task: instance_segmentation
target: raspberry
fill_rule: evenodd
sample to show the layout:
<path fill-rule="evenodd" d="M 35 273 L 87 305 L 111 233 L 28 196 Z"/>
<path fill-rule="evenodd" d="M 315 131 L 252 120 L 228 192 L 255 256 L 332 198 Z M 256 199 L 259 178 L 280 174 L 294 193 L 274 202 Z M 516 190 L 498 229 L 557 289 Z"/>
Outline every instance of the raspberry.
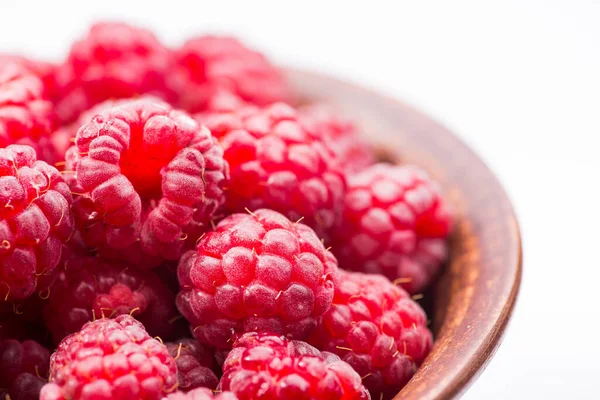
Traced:
<path fill-rule="evenodd" d="M 25 299 L 35 292 L 45 290 L 52 281 L 55 269 L 60 259 L 63 246 L 72 233 L 73 223 L 70 208 L 72 201 L 71 194 L 68 187 L 57 170 L 42 161 L 36 161 L 35 150 L 28 146 L 13 145 L 0 149 L 0 299 Z"/>
<path fill-rule="evenodd" d="M 214 360 L 214 350 L 209 350 L 209 348 L 204 346 L 194 339 L 182 339 L 176 342 L 166 344 L 170 354 L 176 362 L 178 374 L 179 389 L 187 391 L 202 387 L 216 390 L 219 380 L 211 368 L 213 368 Z"/>
<path fill-rule="evenodd" d="M 189 40 L 174 53 L 174 64 L 168 75 L 168 83 L 171 89 L 177 94 L 179 106 L 191 112 L 198 112 L 204 110 L 210 98 L 217 92 L 221 90 L 227 90 L 236 94 L 246 101 L 260 105 L 265 105 L 278 101 L 285 101 L 291 98 L 290 91 L 282 74 L 262 54 L 250 49 L 236 39 L 231 37 L 201 36 Z"/>
<path fill-rule="evenodd" d="M 233 112 L 220 112 L 210 115 L 198 116 L 220 140 L 225 150 L 225 158 L 229 163 L 231 171 L 231 181 L 227 194 L 227 208 L 232 212 L 240 212 L 246 209 L 270 208 L 283 213 L 292 220 L 303 218 L 302 222 L 313 228 L 321 238 L 328 239 L 334 225 L 341 215 L 345 188 L 345 179 L 336 158 L 319 138 L 319 134 L 303 123 L 297 111 L 281 102 L 263 109 L 252 107 L 242 107 Z"/>
<path fill-rule="evenodd" d="M 26 68 L 27 70 L 41 79 L 43 83 L 45 97 L 51 99 L 55 91 L 55 83 L 54 76 L 57 66 L 51 63 L 45 62 L 43 61 L 30 59 L 16 54 L 0 54 L 0 69 L 2 65 L 13 63 Z"/>
<path fill-rule="evenodd" d="M 12 339 L 0 341 L 0 387 L 5 388 L 5 390 L 11 400 L 34 400 L 39 398 L 40 391 L 48 376 L 49 362 L 50 355 L 49 351 L 38 343 L 32 340 L 20 341 Z"/>
<path fill-rule="evenodd" d="M 337 275 L 337 262 L 331 253 L 326 250 L 313 231 L 305 225 L 293 223 L 275 211 L 263 209 L 250 214 L 234 214 L 221 221 L 214 232 L 207 233 L 199 242 L 197 250 L 184 254 L 178 266 L 179 279 L 182 289 L 177 298 L 178 308 L 192 325 L 195 337 L 200 341 L 222 349 L 230 348 L 236 336 L 248 331 L 269 331 L 299 339 L 307 337 L 316 324 L 316 319 L 327 311 L 331 304 L 334 288 L 333 283 Z"/>
<path fill-rule="evenodd" d="M 223 151 L 207 129 L 200 126 L 187 115 L 158 100 L 143 99 L 124 102 L 97 115 L 77 131 L 76 144 L 67 152 L 67 170 L 75 170 L 73 190 L 81 194 L 75 201 L 74 210 L 77 224 L 87 245 L 137 263 L 145 256 L 149 267 L 164 259 L 179 260 L 185 244 L 194 244 L 225 199 L 223 189 L 228 177 L 228 167 L 223 158 Z"/>
<path fill-rule="evenodd" d="M 246 334 L 237 340 L 227 358 L 223 368 L 223 377 L 220 384 L 220 389 L 232 391 L 241 400 L 250 400 L 259 398 L 272 399 L 296 399 L 309 400 L 314 399 L 343 400 L 371 399 L 361 382 L 360 376 L 347 364 L 331 353 L 322 353 L 303 342 L 287 340 L 283 337 L 270 334 L 258 334 L 253 332 Z"/>
<path fill-rule="evenodd" d="M 369 390 L 373 399 L 390 399 L 395 396 L 412 376 L 428 353 L 432 343 L 432 336 L 426 325 L 426 315 L 417 303 L 411 299 L 408 293 L 382 276 L 340 271 L 340 279 L 336 283 L 335 295 L 332 306 L 321 319 L 308 342 L 322 350 L 329 351 L 338 355 L 363 377 L 363 383 Z"/>
<path fill-rule="evenodd" d="M 174 305 L 175 295 L 161 281 L 156 275 L 149 271 L 140 272 L 132 265 L 122 262 L 109 261 L 88 257 L 82 257 L 76 260 L 71 259 L 66 262 L 56 281 L 50 290 L 48 303 L 44 310 L 44 318 L 56 344 L 66 336 L 79 330 L 87 322 L 102 317 L 111 318 L 124 314 L 130 314 L 143 323 L 149 334 L 168 340 L 178 331 L 174 321 L 178 315 Z"/>
<path fill-rule="evenodd" d="M 221 392 L 215 395 L 214 396 L 211 390 L 204 388 L 198 388 L 186 393 L 182 392 L 177 392 L 170 394 L 166 397 L 166 400 L 238 400 L 236 396 L 230 392 Z"/>
<path fill-rule="evenodd" d="M 361 138 L 358 130 L 354 123 L 335 112 L 331 107 L 323 104 L 318 104 L 302 108 L 300 112 L 306 124 L 313 124 L 312 131 L 318 132 L 331 150 L 336 156 L 343 168 L 350 172 L 359 171 L 375 163 L 375 157 L 373 149 L 366 141 Z"/>
<path fill-rule="evenodd" d="M 113 98 L 126 98 L 148 93 L 165 95 L 164 76 L 170 60 L 170 52 L 150 31 L 123 23 L 106 22 L 93 24 L 86 36 L 73 44 L 65 64 L 58 69 L 56 76 L 59 94 L 56 100 L 56 109 L 62 124 L 74 121 L 81 112 L 102 101 Z"/>
<path fill-rule="evenodd" d="M 114 319 L 102 319 L 87 323 L 81 331 L 65 338 L 50 359 L 50 383 L 44 386 L 39 400 L 98 399 L 130 400 L 135 399 L 158 400 L 174 389 L 177 384 L 176 367 L 175 362 L 168 352 L 166 346 L 147 334 L 142 324 L 128 315 L 122 315 Z"/>
<path fill-rule="evenodd" d="M 0 147 L 5 147 L 11 144 L 20 144 L 33 146 L 40 158 L 51 163 L 58 161 L 56 153 L 50 140 L 50 133 L 54 130 L 55 122 L 51 102 L 46 98 L 44 93 L 45 89 L 42 80 L 24 65 L 17 63 L 8 63 L 4 64 L 0 63 Z"/>
<path fill-rule="evenodd" d="M 380 274 L 401 284 L 403 288 L 414 294 L 427 286 L 438 271 L 447 254 L 446 238 L 451 230 L 452 217 L 436 183 L 429 179 L 423 171 L 413 166 L 396 166 L 384 164 L 377 164 L 349 177 L 344 212 L 333 249 L 342 267 L 349 270 Z"/>

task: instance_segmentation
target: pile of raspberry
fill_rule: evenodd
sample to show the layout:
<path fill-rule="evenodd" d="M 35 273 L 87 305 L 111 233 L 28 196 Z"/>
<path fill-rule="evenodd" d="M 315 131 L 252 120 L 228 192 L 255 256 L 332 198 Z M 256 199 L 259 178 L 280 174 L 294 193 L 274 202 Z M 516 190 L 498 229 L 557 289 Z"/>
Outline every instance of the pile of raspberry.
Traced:
<path fill-rule="evenodd" d="M 381 162 L 358 126 L 328 103 L 300 104 L 283 73 L 262 54 L 231 37 L 197 36 L 174 48 L 165 46 L 152 31 L 123 23 L 96 23 L 72 45 L 62 61 L 46 62 L 12 54 L 0 54 L 0 397 L 15 400 L 101 400 L 392 399 L 409 381 L 429 354 L 433 339 L 426 314 L 417 301 L 439 274 L 447 256 L 453 216 L 438 184 L 417 166 Z"/>

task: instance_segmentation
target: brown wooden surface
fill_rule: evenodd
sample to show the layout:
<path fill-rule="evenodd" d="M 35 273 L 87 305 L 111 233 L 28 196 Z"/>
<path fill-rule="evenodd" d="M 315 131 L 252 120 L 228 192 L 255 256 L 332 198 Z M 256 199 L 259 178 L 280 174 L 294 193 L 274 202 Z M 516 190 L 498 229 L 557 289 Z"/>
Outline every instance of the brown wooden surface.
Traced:
<path fill-rule="evenodd" d="M 431 292 L 433 306 L 430 312 L 435 339 L 434 348 L 411 382 L 394 398 L 406 400 L 447 399 L 458 397 L 484 368 L 499 345 L 515 303 L 521 278 L 521 246 L 518 226 L 510 202 L 495 176 L 476 155 L 448 130 L 429 118 L 401 103 L 358 86 L 308 72 L 290 70 L 287 75 L 302 99 L 330 101 L 359 123 L 366 134 L 389 158 L 415 163 L 424 167 L 441 183 L 457 214 L 457 222 L 452 240 L 450 261 Z"/>

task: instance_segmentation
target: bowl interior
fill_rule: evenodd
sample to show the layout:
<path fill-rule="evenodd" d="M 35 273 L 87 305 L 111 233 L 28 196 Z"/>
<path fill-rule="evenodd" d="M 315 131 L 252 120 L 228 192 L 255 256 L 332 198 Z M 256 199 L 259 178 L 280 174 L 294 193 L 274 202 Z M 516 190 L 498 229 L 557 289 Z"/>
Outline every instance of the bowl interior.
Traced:
<path fill-rule="evenodd" d="M 521 246 L 518 226 L 509 200 L 495 176 L 473 152 L 449 131 L 429 118 L 401 103 L 360 87 L 321 75 L 295 70 L 288 70 L 288 77 L 300 98 L 312 101 L 321 100 L 334 104 L 344 113 L 359 123 L 361 129 L 387 159 L 418 164 L 423 167 L 440 182 L 457 215 L 455 228 L 451 242 L 450 258 L 443 272 L 434 285 L 425 295 L 424 302 L 435 338 L 434 346 L 430 354 L 413 378 L 394 399 L 446 399 L 458 396 L 483 369 L 499 345 L 515 302 L 521 278 Z"/>

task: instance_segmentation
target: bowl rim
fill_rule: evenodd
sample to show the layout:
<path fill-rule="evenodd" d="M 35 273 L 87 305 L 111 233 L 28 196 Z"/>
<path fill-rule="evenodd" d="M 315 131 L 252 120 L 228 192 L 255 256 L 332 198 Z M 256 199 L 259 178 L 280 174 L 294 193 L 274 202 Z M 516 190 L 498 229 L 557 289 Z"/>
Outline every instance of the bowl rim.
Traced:
<path fill-rule="evenodd" d="M 502 205 L 502 217 L 505 218 L 502 232 L 507 252 L 505 263 L 506 271 L 501 282 L 502 287 L 496 291 L 495 302 L 502 307 L 493 310 L 492 315 L 480 317 L 485 322 L 485 328 L 476 337 L 476 343 L 471 343 L 472 354 L 458 354 L 453 358 L 460 358 L 460 364 L 457 371 L 447 371 L 449 376 L 434 385 L 427 385 L 426 374 L 433 368 L 444 349 L 436 348 L 436 341 L 430 354 L 413 378 L 395 398 L 395 400 L 440 399 L 446 400 L 459 397 L 483 371 L 500 345 L 516 303 L 522 278 L 523 249 L 519 225 L 510 199 L 497 177 L 479 156 L 455 134 L 432 118 L 399 100 L 358 84 L 333 77 L 327 74 L 295 68 L 285 68 L 286 76 L 299 94 L 311 100 L 324 100 L 338 106 L 342 112 L 359 98 L 368 98 L 362 103 L 363 107 L 370 102 L 383 106 L 381 112 L 395 112 L 402 115 L 402 119 L 409 121 L 419 130 L 419 138 L 414 140 L 420 141 L 423 146 L 434 144 L 440 137 L 444 138 L 445 146 L 462 155 L 476 166 L 479 174 L 478 181 L 483 182 L 493 194 L 495 202 Z M 469 211 L 465 218 L 477 222 L 485 221 L 485 210 Z M 483 226 L 480 232 L 484 232 L 489 227 Z M 442 328 L 446 321 L 442 321 Z"/>

